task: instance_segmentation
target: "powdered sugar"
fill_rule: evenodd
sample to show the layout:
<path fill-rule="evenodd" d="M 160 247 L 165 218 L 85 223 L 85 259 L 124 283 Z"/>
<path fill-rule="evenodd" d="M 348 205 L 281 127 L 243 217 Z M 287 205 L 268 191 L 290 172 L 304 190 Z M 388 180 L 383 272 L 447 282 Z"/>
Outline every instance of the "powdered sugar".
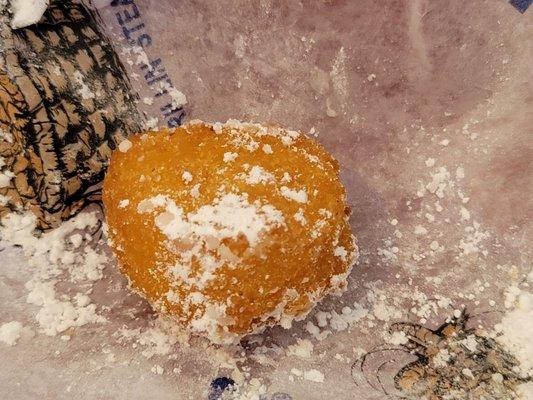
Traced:
<path fill-rule="evenodd" d="M 129 205 L 130 201 L 128 199 L 124 199 L 120 201 L 118 205 L 119 208 L 125 208 Z"/>
<path fill-rule="evenodd" d="M 348 252 L 347 251 L 343 246 L 337 246 L 334 250 L 334 255 L 340 258 L 341 260 L 346 261 L 347 259 Z"/>
<path fill-rule="evenodd" d="M 295 356 L 301 358 L 310 358 L 314 347 L 310 340 L 304 339 L 297 339 L 297 343 L 293 345 L 289 345 L 287 348 L 287 355 L 291 356 Z"/>
<path fill-rule="evenodd" d="M 90 323 L 105 322 L 105 318 L 97 314 L 97 308 L 84 293 L 77 293 L 70 298 L 63 295 L 59 298 L 55 288 L 60 276 L 64 273 L 65 269 L 69 269 L 69 279 L 74 282 L 99 280 L 102 276 L 102 270 L 107 257 L 94 251 L 94 249 L 87 248 L 82 252 L 76 253 L 68 248 L 69 243 L 76 243 L 80 241 L 79 234 L 74 234 L 72 240 L 67 239 L 74 231 L 97 226 L 98 221 L 94 213 L 81 214 L 76 218 L 66 222 L 58 229 L 48 232 L 39 237 L 33 235 L 35 228 L 35 217 L 30 213 L 24 214 L 10 214 L 1 221 L 5 225 L 0 228 L 0 232 L 3 239 L 22 247 L 25 253 L 34 269 L 34 277 L 25 284 L 28 291 L 27 302 L 39 307 L 35 317 L 43 333 L 50 335 L 55 335 L 62 332 L 71 327 L 78 327 Z"/>
<path fill-rule="evenodd" d="M 21 323 L 17 321 L 11 321 L 0 325 L 0 341 L 4 343 L 9 346 L 12 346 L 16 344 L 21 335 L 21 332 L 23 327 Z"/>
<path fill-rule="evenodd" d="M 263 168 L 259 166 L 253 166 L 245 177 L 246 184 L 253 185 L 263 183 L 273 182 L 275 179 L 274 175 L 267 171 Z"/>
<path fill-rule="evenodd" d="M 223 156 L 223 161 L 225 162 L 229 162 L 233 161 L 237 158 L 238 154 L 233 152 L 225 152 Z"/>
<path fill-rule="evenodd" d="M 308 199 L 307 193 L 305 190 L 301 189 L 302 190 L 297 190 L 291 189 L 283 185 L 280 189 L 281 194 L 286 198 L 290 200 L 292 200 L 299 203 L 307 203 Z"/>
<path fill-rule="evenodd" d="M 293 218 L 302 225 L 304 226 L 307 224 L 307 220 L 304 215 L 304 212 L 302 208 L 299 208 L 297 212 L 293 215 Z"/>
<path fill-rule="evenodd" d="M 533 293 L 525 290 L 514 290 L 512 297 L 516 299 L 516 304 L 515 309 L 505 315 L 502 319 L 501 323 L 496 326 L 496 330 L 502 334 L 497 339 L 510 350 L 513 355 L 521 362 L 520 366 L 522 373 L 533 378 L 533 345 L 530 337 L 533 330 Z"/>
<path fill-rule="evenodd" d="M 13 14 L 11 22 L 11 27 L 14 29 L 22 28 L 37 23 L 41 18 L 48 7 L 49 1 L 47 0 L 10 0 L 10 7 Z"/>
<path fill-rule="evenodd" d="M 436 172 L 431 174 L 432 178 L 431 182 L 428 183 L 425 188 L 431 193 L 436 195 L 439 199 L 444 197 L 444 189 L 448 186 L 449 182 L 450 175 L 448 171 L 445 167 L 440 167 Z"/>
<path fill-rule="evenodd" d="M 182 180 L 187 184 L 191 182 L 192 182 L 193 178 L 192 174 L 188 171 L 184 171 L 182 175 Z"/>
<path fill-rule="evenodd" d="M 118 147 L 119 151 L 124 153 L 128 151 L 132 146 L 132 142 L 127 139 L 126 139 L 122 141 L 121 141 Z"/>
<path fill-rule="evenodd" d="M 462 251 L 462 255 L 467 255 L 481 252 L 482 254 L 486 255 L 486 250 L 484 250 L 482 245 L 483 241 L 491 235 L 487 232 L 482 230 L 480 225 L 478 222 L 474 221 L 472 225 L 465 228 L 465 234 L 464 238 L 460 240 L 459 247 Z"/>
<path fill-rule="evenodd" d="M 249 203 L 245 194 L 238 195 L 230 193 L 223 195 L 220 199 L 216 199 L 212 204 L 200 207 L 196 212 L 185 215 L 184 211 L 172 200 L 164 196 L 158 196 L 141 202 L 138 207 L 139 212 L 149 212 L 154 208 L 146 208 L 146 203 L 151 203 L 153 207 L 165 207 L 164 212 L 157 215 L 155 219 L 156 224 L 167 237 L 172 240 L 192 236 L 197 238 L 214 237 L 220 240 L 229 237 L 236 238 L 239 234 L 243 234 L 251 245 L 256 245 L 260 234 L 274 226 L 284 225 L 284 218 L 280 211 L 269 204 Z"/>
<path fill-rule="evenodd" d="M 167 88 L 169 94 L 172 100 L 172 103 L 173 107 L 177 108 L 182 107 L 188 103 L 187 99 L 185 95 L 174 87 L 171 86 Z"/>
<path fill-rule="evenodd" d="M 321 372 L 315 369 L 310 369 L 312 370 L 304 371 L 303 375 L 304 379 L 308 380 L 309 381 L 320 383 L 324 382 L 324 374 Z"/>
<path fill-rule="evenodd" d="M 0 172 L 0 188 L 6 187 L 9 186 L 9 185 L 11 181 L 14 176 L 14 174 L 10 171 L 5 170 Z"/>
<path fill-rule="evenodd" d="M 270 145 L 266 144 L 265 143 L 262 147 L 263 152 L 266 154 L 273 154 L 273 151 Z"/>

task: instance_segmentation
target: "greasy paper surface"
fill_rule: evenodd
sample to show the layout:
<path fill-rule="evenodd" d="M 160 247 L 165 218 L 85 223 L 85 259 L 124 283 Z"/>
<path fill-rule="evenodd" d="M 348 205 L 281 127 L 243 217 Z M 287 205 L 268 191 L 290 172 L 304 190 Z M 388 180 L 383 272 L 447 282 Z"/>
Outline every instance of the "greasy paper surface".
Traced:
<path fill-rule="evenodd" d="M 410 322 L 433 330 L 464 305 L 473 321 L 489 328 L 502 317 L 504 290 L 522 281 L 531 267 L 532 161 L 533 23 L 530 10 L 521 15 L 505 1 L 315 2 L 187 2 L 139 0 L 135 1 L 96 2 L 101 24 L 112 42 L 141 101 L 138 107 L 161 124 L 174 125 L 182 116 L 182 110 L 169 109 L 170 98 L 155 85 L 164 80 L 187 95 L 186 120 L 223 121 L 229 118 L 267 122 L 313 134 L 339 161 L 352 212 L 351 222 L 363 254 L 349 279 L 349 291 L 341 298 L 327 298 L 318 309 L 340 311 L 356 302 L 371 313 L 374 319 L 317 341 L 303 328 L 313 315 L 288 331 L 276 327 L 265 334 L 267 343 L 285 347 L 301 337 L 314 341 L 312 359 L 271 354 L 273 365 L 262 365 L 244 357 L 251 374 L 269 386 L 267 398 L 278 392 L 305 399 L 386 398 L 394 389 L 394 376 L 413 356 L 397 345 L 392 350 L 372 353 L 370 364 L 360 369 L 359 356 L 386 344 L 383 334 L 397 321 Z M 0 385 L 13 398 L 156 398 L 163 399 L 207 398 L 210 381 L 226 373 L 202 347 L 175 347 L 173 361 L 167 357 L 147 359 L 138 350 L 118 344 L 112 334 L 123 325 L 133 326 L 122 311 L 125 306 L 140 310 L 134 323 L 145 327 L 149 316 L 146 305 L 128 292 L 114 265 L 109 265 L 91 297 L 96 304 L 110 306 L 113 317 L 107 324 L 82 326 L 68 343 L 40 334 L 13 347 L 0 346 L 3 361 Z M 15 249 L 2 251 L 0 287 L 0 321 L 18 320 L 31 326 L 33 308 L 25 303 L 28 269 Z M 443 295 L 453 302 L 448 307 L 438 307 L 424 320 L 415 312 L 422 306 L 415 294 L 422 293 L 430 300 Z M 324 384 L 288 378 L 292 368 L 320 370 L 325 376 Z M 153 364 L 163 365 L 166 372 L 181 366 L 181 374 L 152 374 Z M 118 362 L 106 365 L 104 349 L 111 349 Z M 131 44 L 143 46 L 146 58 L 131 50 Z M 146 61 L 156 69 L 147 74 Z"/>

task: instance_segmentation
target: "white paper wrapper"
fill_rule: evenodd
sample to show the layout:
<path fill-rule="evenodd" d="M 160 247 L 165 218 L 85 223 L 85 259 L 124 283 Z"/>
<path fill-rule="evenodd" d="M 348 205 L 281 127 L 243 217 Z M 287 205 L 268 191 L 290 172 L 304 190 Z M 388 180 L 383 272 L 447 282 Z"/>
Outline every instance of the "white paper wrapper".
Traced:
<path fill-rule="evenodd" d="M 149 356 L 153 346 L 117 334 L 120 328 L 147 330 L 154 317 L 145 302 L 130 293 L 112 261 L 89 296 L 109 322 L 74 327 L 67 342 L 41 334 L 35 320 L 36 306 L 27 304 L 25 283 L 33 276 L 20 251 L 9 247 L 2 251 L 0 274 L 0 324 L 15 320 L 37 332 L 33 338 L 23 332 L 15 347 L 0 343 L 0 386 L 8 399 L 99 399 L 217 399 L 215 387 L 225 387 L 224 376 L 239 382 L 240 376 L 222 354 L 240 357 L 237 363 L 249 392 L 266 399 L 389 399 L 411 384 L 414 398 L 423 393 L 440 395 L 444 387 L 430 383 L 430 374 L 459 376 L 458 393 L 467 393 L 473 381 L 480 383 L 485 358 L 472 365 L 463 359 L 455 366 L 436 364 L 426 342 L 408 340 L 416 334 L 444 335 L 437 328 L 464 312 L 471 316 L 465 327 L 456 328 L 468 358 L 468 340 L 477 340 L 478 351 L 493 349 L 505 359 L 495 342 L 484 342 L 466 329 L 480 325 L 489 332 L 514 303 L 506 294 L 513 285 L 524 291 L 531 265 L 531 171 L 533 27 L 530 10 L 521 14 L 505 1 L 391 2 L 283 2 L 267 1 L 177 2 L 170 0 L 95 1 L 99 26 L 122 62 L 146 122 L 172 126 L 188 120 L 224 121 L 230 118 L 274 123 L 311 134 L 338 158 L 353 214 L 351 221 L 362 254 L 349 279 L 349 290 L 342 298 L 326 298 L 306 320 L 289 330 L 275 328 L 246 342 L 243 348 L 214 350 L 193 339 L 189 347 L 176 342 L 166 354 Z M 318 341 L 309 331 L 326 317 L 328 336 Z M 289 349 L 299 339 L 309 340 L 314 347 L 310 355 Z M 428 358 L 432 367 L 407 380 L 406 371 L 414 371 Z M 417 384 L 428 390 L 416 393 Z M 445 349 L 455 345 L 442 340 Z"/>

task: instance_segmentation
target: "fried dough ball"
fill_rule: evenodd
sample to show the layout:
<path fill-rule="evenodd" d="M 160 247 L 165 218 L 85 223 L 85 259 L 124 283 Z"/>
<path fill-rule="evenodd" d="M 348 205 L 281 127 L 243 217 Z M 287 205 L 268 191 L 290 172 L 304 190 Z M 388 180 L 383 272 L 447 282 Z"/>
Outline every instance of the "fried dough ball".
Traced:
<path fill-rule="evenodd" d="M 346 278 L 356 257 L 357 248 L 348 223 L 348 212 L 345 202 L 345 191 L 339 179 L 337 162 L 321 146 L 304 135 L 292 131 L 235 121 L 210 125 L 198 122 L 170 130 L 164 130 L 137 135 L 122 143 L 113 154 L 104 182 L 103 197 L 110 239 L 121 269 L 133 287 L 158 310 L 172 315 L 189 331 L 208 337 L 213 343 L 234 343 L 246 334 L 261 331 L 266 325 L 280 324 L 288 329 L 293 319 L 302 319 L 323 296 L 329 293 L 342 293 L 346 286 Z"/>

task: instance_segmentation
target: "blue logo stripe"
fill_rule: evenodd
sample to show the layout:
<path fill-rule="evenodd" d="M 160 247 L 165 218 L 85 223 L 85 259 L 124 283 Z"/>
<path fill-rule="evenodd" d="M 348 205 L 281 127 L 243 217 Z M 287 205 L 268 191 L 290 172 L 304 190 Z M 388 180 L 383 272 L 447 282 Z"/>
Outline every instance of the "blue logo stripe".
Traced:
<path fill-rule="evenodd" d="M 533 0 L 509 0 L 510 4 L 516 8 L 519 12 L 524 13 L 533 2 Z"/>

